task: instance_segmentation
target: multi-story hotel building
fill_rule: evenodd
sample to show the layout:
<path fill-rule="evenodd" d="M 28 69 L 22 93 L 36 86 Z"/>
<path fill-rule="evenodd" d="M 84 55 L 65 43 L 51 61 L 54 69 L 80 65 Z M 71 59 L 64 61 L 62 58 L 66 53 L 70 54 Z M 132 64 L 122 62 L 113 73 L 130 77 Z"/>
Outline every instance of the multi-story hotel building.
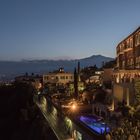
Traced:
<path fill-rule="evenodd" d="M 114 77 L 117 83 L 124 82 L 131 82 L 134 78 L 139 77 L 140 73 L 140 27 L 136 30 L 126 38 L 118 44 L 116 51 L 117 53 L 117 66 L 114 75 L 116 77 Z"/>
<path fill-rule="evenodd" d="M 118 44 L 117 49 L 117 66 L 120 70 L 123 69 L 127 70 L 134 69 L 140 69 L 140 27 L 136 30 L 126 38 Z"/>
<path fill-rule="evenodd" d="M 115 97 L 122 101 L 122 100 L 127 102 L 127 104 L 132 103 L 134 102 L 134 98 L 136 90 L 137 90 L 139 81 L 140 73 L 140 27 L 139 27 L 132 33 L 122 41 L 119 43 L 116 49 L 117 55 L 117 64 L 116 69 L 115 69 L 113 74 L 114 84 L 114 93 Z"/>

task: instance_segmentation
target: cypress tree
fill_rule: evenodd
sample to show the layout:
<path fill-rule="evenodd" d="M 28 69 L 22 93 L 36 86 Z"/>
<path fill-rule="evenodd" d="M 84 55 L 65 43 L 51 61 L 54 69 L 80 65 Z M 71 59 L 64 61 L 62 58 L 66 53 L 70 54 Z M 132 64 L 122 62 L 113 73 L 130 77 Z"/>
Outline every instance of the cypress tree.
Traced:
<path fill-rule="evenodd" d="M 74 98 L 78 98 L 78 76 L 76 68 L 74 70 Z"/>

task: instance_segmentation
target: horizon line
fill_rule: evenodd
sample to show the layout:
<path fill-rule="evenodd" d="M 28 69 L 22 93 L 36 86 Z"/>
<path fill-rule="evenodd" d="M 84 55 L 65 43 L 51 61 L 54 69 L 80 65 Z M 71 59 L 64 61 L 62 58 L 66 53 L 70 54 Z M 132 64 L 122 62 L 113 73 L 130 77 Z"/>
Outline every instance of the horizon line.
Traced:
<path fill-rule="evenodd" d="M 13 59 L 6 59 L 8 60 L 4 59 L 1 59 L 0 61 L 15 62 L 31 61 L 39 61 L 43 60 L 54 61 L 67 61 L 76 60 L 88 58 L 94 56 L 100 56 L 107 57 L 115 59 L 115 57 L 108 56 L 100 54 L 94 54 L 96 55 L 86 56 L 88 57 L 76 58 L 72 58 L 68 56 L 69 57 L 65 56 L 60 56 L 59 58 L 59 56 L 55 58 L 56 57 L 52 58 L 48 57 L 49 58 L 23 58 L 18 60 L 16 59 L 11 60 Z M 64 57 L 66 58 L 63 58 Z"/>

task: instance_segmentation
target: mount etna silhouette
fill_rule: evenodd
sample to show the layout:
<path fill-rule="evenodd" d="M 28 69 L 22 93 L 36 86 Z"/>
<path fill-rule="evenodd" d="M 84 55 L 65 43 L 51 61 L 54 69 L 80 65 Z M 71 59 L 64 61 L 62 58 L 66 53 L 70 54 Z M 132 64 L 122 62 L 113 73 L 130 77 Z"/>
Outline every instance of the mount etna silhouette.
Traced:
<path fill-rule="evenodd" d="M 81 65 L 81 67 L 84 67 L 96 65 L 97 67 L 101 67 L 103 62 L 107 62 L 113 60 L 113 58 L 107 57 L 100 55 L 93 55 L 93 56 L 81 59 L 69 60 L 25 60 L 17 62 L 13 61 L 0 61 L 0 77 L 2 77 L 6 76 L 6 77 L 10 76 L 14 76 L 22 74 L 25 74 L 26 72 L 31 73 L 35 73 L 40 74 L 49 72 L 57 69 L 61 67 L 62 67 L 67 71 L 73 72 L 75 67 L 77 66 L 77 62 L 79 61 Z"/>

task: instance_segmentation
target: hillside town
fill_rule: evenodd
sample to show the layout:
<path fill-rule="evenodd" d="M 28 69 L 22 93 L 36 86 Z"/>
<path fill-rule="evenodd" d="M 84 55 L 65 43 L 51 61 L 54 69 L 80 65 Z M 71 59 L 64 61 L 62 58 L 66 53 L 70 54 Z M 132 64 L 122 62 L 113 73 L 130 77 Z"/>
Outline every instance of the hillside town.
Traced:
<path fill-rule="evenodd" d="M 140 140 L 140 69 L 140 26 L 132 33 L 125 38 L 116 46 L 116 57 L 114 60 L 104 63 L 103 61 L 102 67 L 98 68 L 96 65 L 84 67 L 85 68 L 81 67 L 81 62 L 77 62 L 77 67 L 74 68 L 73 72 L 68 72 L 62 67 L 57 70 L 46 73 L 42 75 L 30 74 L 27 73 L 24 75 L 16 77 L 13 83 L 7 83 L 6 86 L 10 86 L 15 82 L 18 83 L 30 84 L 34 88 L 33 101 L 56 136 L 58 140 L 101 140 Z M 24 115 L 25 122 L 28 121 L 29 113 L 26 108 L 21 110 Z"/>

